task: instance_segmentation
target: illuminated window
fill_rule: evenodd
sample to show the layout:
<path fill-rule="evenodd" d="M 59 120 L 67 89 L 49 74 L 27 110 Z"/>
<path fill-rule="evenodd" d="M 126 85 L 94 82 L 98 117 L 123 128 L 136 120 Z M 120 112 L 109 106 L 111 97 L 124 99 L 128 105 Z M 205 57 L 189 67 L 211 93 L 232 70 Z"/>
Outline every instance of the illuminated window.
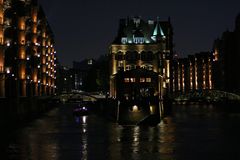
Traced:
<path fill-rule="evenodd" d="M 130 82 L 135 82 L 135 78 L 130 78 Z"/>
<path fill-rule="evenodd" d="M 153 70 L 153 66 L 151 65 L 147 65 L 147 68 L 145 69 L 152 70 Z"/>
<path fill-rule="evenodd" d="M 126 65 L 126 70 L 130 70 L 131 69 L 130 65 Z"/>
<path fill-rule="evenodd" d="M 129 78 L 124 78 L 124 82 L 128 83 L 129 82 L 130 82 Z"/>
<path fill-rule="evenodd" d="M 146 78 L 146 82 L 151 82 L 151 78 Z"/>
<path fill-rule="evenodd" d="M 118 63 L 118 67 L 123 67 L 124 65 L 123 66 L 123 61 L 119 61 Z"/>
<path fill-rule="evenodd" d="M 145 78 L 140 78 L 140 82 L 145 82 Z"/>
<path fill-rule="evenodd" d="M 127 42 L 127 37 L 122 37 L 121 40 L 122 44 L 126 44 Z"/>
<path fill-rule="evenodd" d="M 144 43 L 145 39 L 142 37 L 135 37 L 134 36 L 133 41 L 135 44 L 139 44 L 140 42 L 140 44 Z"/>
<path fill-rule="evenodd" d="M 88 61 L 88 65 L 92 65 L 93 62 L 92 59 L 89 59 Z"/>

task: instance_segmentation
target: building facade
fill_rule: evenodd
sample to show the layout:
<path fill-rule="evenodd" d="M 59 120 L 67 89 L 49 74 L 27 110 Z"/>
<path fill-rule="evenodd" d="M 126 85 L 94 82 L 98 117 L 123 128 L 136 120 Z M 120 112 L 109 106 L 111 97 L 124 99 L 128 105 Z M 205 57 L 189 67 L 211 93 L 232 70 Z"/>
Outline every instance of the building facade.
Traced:
<path fill-rule="evenodd" d="M 213 84 L 213 56 L 211 52 L 202 52 L 194 55 L 190 55 L 186 58 L 182 58 L 176 59 L 173 60 L 173 87 L 174 93 L 181 94 L 186 94 L 190 92 L 200 91 L 209 90 L 213 89 L 214 85 Z"/>
<path fill-rule="evenodd" d="M 172 81 L 171 83 L 172 75 L 171 65 L 172 61 L 172 46 L 173 48 L 172 39 L 173 33 L 171 24 L 170 19 L 167 21 L 151 20 L 145 21 L 139 17 L 135 17 L 133 18 L 121 19 L 119 25 L 119 29 L 118 34 L 113 42 L 110 47 L 110 97 L 114 98 L 118 98 L 124 94 L 118 91 L 119 88 L 120 90 L 123 86 L 128 88 L 133 86 L 137 86 L 135 93 L 125 93 L 128 94 L 125 98 L 145 94 L 140 92 L 144 91 L 138 85 L 142 86 L 141 84 L 145 83 L 146 86 L 153 86 L 153 94 L 159 96 L 159 98 L 168 92 L 170 92 L 172 88 Z M 118 82 L 119 73 L 124 75 L 122 81 Z M 127 88 L 125 91 L 129 92 Z M 143 77 L 139 77 L 140 74 Z"/>
<path fill-rule="evenodd" d="M 216 87 L 217 89 L 229 92 L 240 94 L 240 79 L 238 78 L 240 65 L 239 61 L 240 57 L 240 13 L 236 18 L 234 31 L 227 31 L 223 33 L 221 38 L 215 40 L 214 45 L 213 51 L 214 57 L 214 63 L 216 70 L 214 74 L 214 78 L 216 79 Z"/>
<path fill-rule="evenodd" d="M 95 63 L 97 61 L 91 58 L 92 59 L 85 59 L 79 62 L 74 61 L 72 70 L 74 79 L 73 84 L 73 90 L 85 90 L 86 92 L 86 88 L 90 87 L 87 82 L 92 80 L 94 78 L 89 78 L 88 76 L 90 73 L 90 71 Z"/>
<path fill-rule="evenodd" d="M 60 66 L 58 67 L 57 78 L 57 91 L 59 94 L 64 93 L 78 92 L 82 91 L 86 91 L 86 88 L 89 88 L 94 85 L 93 80 L 95 83 L 96 79 L 95 77 L 91 79 L 89 78 L 89 74 L 91 74 L 91 70 L 94 65 L 95 65 L 96 61 L 97 60 L 91 59 L 85 59 L 79 62 L 75 61 L 73 61 L 73 67 L 71 68 L 64 66 Z"/>
<path fill-rule="evenodd" d="M 54 36 L 41 6 L 39 5 L 37 0 L 0 0 L 0 97 L 19 97 L 34 96 L 51 95 L 55 93 L 56 65 L 56 52 L 54 46 Z"/>

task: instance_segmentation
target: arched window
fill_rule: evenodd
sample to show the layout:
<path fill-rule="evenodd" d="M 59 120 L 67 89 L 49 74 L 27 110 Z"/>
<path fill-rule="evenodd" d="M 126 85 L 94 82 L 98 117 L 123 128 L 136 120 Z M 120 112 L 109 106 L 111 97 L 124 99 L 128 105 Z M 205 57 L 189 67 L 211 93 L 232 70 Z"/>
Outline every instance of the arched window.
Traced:
<path fill-rule="evenodd" d="M 115 60 L 124 60 L 124 57 L 123 52 L 120 51 L 116 53 L 118 54 L 115 55 Z"/>
<path fill-rule="evenodd" d="M 142 52 L 141 53 L 141 60 L 144 61 L 152 61 L 153 59 L 153 53 L 150 51 L 146 52 L 144 51 Z"/>
<path fill-rule="evenodd" d="M 126 54 L 126 60 L 129 61 L 134 61 L 138 60 L 138 52 L 136 51 L 132 51 L 134 52 L 127 51 Z"/>

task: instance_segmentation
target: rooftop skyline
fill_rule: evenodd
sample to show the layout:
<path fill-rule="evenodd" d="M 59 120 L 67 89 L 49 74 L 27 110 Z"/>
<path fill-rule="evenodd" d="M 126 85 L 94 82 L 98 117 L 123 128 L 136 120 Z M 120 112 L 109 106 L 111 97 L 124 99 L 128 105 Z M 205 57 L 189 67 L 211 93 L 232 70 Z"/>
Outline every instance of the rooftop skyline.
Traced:
<path fill-rule="evenodd" d="M 166 1 L 149 0 L 149 1 L 136 0 L 126 1 L 128 0 L 116 1 L 105 0 L 101 1 L 79 1 L 71 0 L 67 1 L 47 0 L 41 0 L 40 3 L 43 7 L 49 22 L 55 35 L 57 52 L 59 60 L 61 64 L 71 66 L 73 61 L 80 61 L 86 58 L 96 58 L 103 54 L 107 54 L 109 45 L 110 45 L 117 35 L 119 23 L 119 19 L 122 18 L 137 16 L 141 16 L 145 20 L 157 20 L 157 16 L 162 21 L 166 21 L 170 17 L 174 32 L 173 39 L 175 45 L 174 49 L 178 54 L 181 57 L 201 51 L 208 51 L 212 50 L 213 41 L 220 36 L 226 29 L 233 30 L 236 16 L 240 13 L 239 7 L 240 5 L 240 1 L 235 0 L 221 1 L 187 1 L 185 0 L 180 2 L 176 0 Z"/>

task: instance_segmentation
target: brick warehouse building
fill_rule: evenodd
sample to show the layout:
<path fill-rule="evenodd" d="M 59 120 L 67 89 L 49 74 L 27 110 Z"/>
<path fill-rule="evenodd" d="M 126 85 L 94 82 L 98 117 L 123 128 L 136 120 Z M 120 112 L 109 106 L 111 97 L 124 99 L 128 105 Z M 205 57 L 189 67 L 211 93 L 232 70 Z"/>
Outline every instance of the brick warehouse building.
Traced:
<path fill-rule="evenodd" d="M 56 52 L 54 48 L 54 35 L 49 25 L 43 10 L 36 0 L 0 0 L 0 97 L 25 97 L 32 96 L 51 95 L 55 93 L 56 65 Z"/>

